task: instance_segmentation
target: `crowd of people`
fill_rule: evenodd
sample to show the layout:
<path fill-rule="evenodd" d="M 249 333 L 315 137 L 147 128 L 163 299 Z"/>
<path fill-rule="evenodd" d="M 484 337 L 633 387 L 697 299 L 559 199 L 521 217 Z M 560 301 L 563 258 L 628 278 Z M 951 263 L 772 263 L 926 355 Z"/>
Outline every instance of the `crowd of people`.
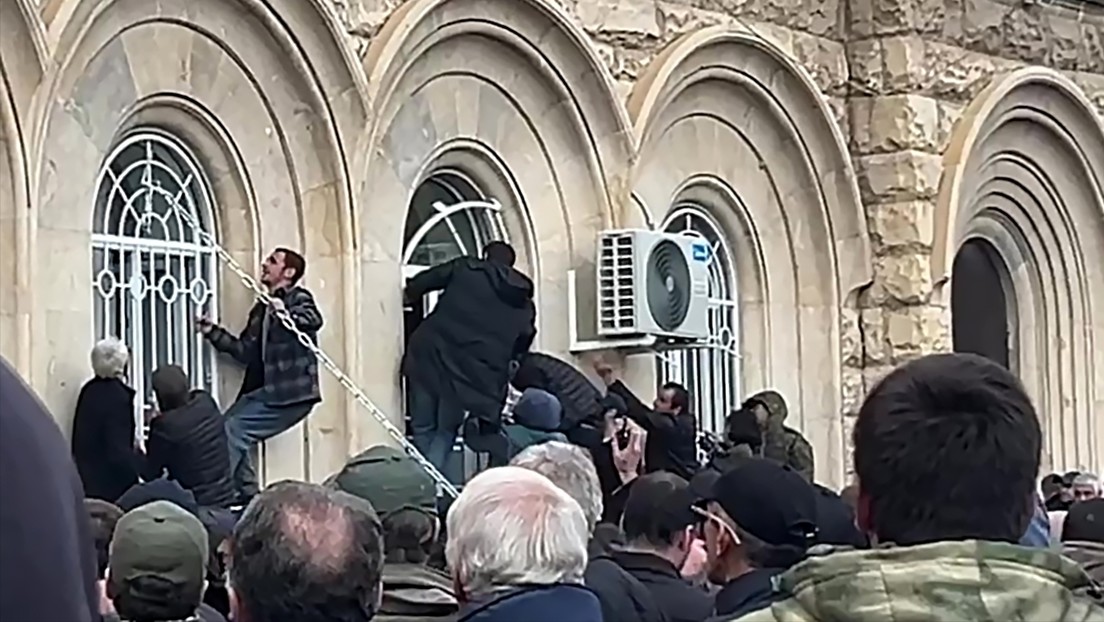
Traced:
<path fill-rule="evenodd" d="M 176 366 L 163 366 L 150 377 L 159 407 L 143 452 L 134 443 L 133 395 L 121 377 L 126 355 L 117 342 L 99 343 L 92 356 L 97 378 L 84 387 L 71 455 L 49 413 L 5 363 L 0 369 L 0 619 L 18 621 L 222 622 L 425 621 L 475 622 L 982 621 L 1104 621 L 1104 502 L 1097 477 L 1086 472 L 1039 477 L 1043 435 L 1038 415 L 1017 379 L 1005 368 L 978 356 L 954 354 L 925 355 L 894 370 L 870 391 L 857 414 L 853 434 L 854 483 L 838 493 L 816 483 L 812 447 L 785 423 L 788 405 L 777 391 L 755 393 L 728 417 L 722 435 L 703 443 L 685 386 L 662 384 L 650 406 L 638 398 L 603 358 L 594 362 L 594 381 L 566 360 L 530 350 L 535 329 L 531 283 L 513 268 L 513 249 L 498 243 L 480 259 L 463 258 L 423 273 L 407 284 L 410 298 L 442 290 L 437 308 L 413 334 L 403 369 L 410 388 L 410 432 L 415 445 L 443 469 L 457 439 L 490 456 L 490 466 L 465 483 L 457 500 L 441 497 L 432 477 L 404 450 L 385 445 L 367 448 L 322 483 L 279 482 L 257 491 L 247 447 L 306 415 L 320 397 L 308 349 L 274 318 L 317 330 L 322 319 L 296 282 L 306 265 L 277 250 L 262 269 L 279 304 L 256 307 L 239 338 L 205 325 L 211 343 L 248 367 L 242 394 L 226 414 Z M 129 425 L 100 406 L 110 397 L 127 403 Z M 511 385 L 522 397 L 503 409 Z M 97 449 L 113 459 L 95 463 Z"/>

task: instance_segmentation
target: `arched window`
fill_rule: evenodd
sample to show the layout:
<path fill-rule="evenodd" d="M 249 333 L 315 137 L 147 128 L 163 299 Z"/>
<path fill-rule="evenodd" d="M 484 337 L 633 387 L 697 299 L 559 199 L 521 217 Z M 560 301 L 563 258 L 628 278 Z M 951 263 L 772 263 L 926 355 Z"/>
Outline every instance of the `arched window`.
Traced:
<path fill-rule="evenodd" d="M 711 248 L 708 290 L 710 301 L 708 316 L 710 334 L 707 347 L 665 352 L 658 355 L 658 372 L 661 382 L 680 382 L 690 391 L 692 413 L 697 414 L 702 431 L 721 432 L 727 415 L 739 402 L 740 391 L 738 303 L 735 294 L 735 273 L 721 228 L 705 209 L 695 203 L 684 202 L 676 204 L 663 225 L 663 231 L 699 237 L 707 241 Z"/>
<path fill-rule="evenodd" d="M 495 240 L 509 241 L 499 203 L 485 195 L 476 182 L 459 170 L 439 169 L 418 186 L 413 195 L 404 229 L 403 270 L 404 281 L 422 271 L 461 256 L 478 256 L 487 242 Z M 458 458 L 446 468 L 448 478 L 455 483 L 465 481 L 487 465 L 485 457 L 475 455 L 464 447 L 462 439 L 458 439 L 454 452 Z M 431 311 L 436 299 L 436 294 L 431 294 L 421 301 L 412 301 L 412 305 L 404 310 L 405 333 L 407 340 L 421 320 Z"/>
<path fill-rule="evenodd" d="M 95 335 L 99 339 L 112 336 L 122 339 L 132 351 L 128 379 L 137 392 L 136 408 L 139 425 L 144 425 L 143 412 L 155 404 L 148 378 L 157 365 L 178 364 L 188 372 L 194 386 L 213 389 L 216 369 L 211 348 L 206 348 L 194 330 L 194 317 L 203 314 L 214 317 L 217 267 L 215 252 L 193 228 L 185 215 L 209 232 L 213 221 L 213 202 L 209 184 L 191 153 L 183 144 L 161 131 L 146 130 L 128 135 L 114 147 L 99 173 L 92 237 Z"/>

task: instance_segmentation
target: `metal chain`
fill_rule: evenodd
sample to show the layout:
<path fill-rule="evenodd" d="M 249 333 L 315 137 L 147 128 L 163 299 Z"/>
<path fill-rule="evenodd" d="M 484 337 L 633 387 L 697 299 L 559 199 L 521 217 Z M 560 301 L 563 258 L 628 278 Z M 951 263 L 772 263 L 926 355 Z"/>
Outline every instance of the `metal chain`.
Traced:
<path fill-rule="evenodd" d="M 316 356 L 318 360 L 391 436 L 415 462 L 419 464 L 436 483 L 441 491 L 454 499 L 459 495 L 457 489 L 433 464 L 429 462 L 405 436 L 367 396 L 336 364 L 333 360 L 304 333 L 295 324 L 289 313 L 284 309 L 275 313 L 285 328 L 294 334 L 299 342 Z M 181 208 L 176 201 L 169 202 L 191 229 L 207 243 L 227 266 L 256 297 L 268 306 L 272 305 L 272 297 L 259 286 L 255 279 L 243 270 L 238 262 L 207 233 L 187 210 Z"/>

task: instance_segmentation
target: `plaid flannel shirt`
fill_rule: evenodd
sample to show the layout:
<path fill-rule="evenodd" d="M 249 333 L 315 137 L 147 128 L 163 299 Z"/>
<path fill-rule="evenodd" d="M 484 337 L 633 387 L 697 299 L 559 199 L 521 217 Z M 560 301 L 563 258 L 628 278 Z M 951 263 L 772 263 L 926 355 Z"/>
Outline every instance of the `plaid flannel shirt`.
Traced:
<path fill-rule="evenodd" d="M 263 358 L 265 383 L 260 396 L 270 407 L 321 401 L 317 357 L 296 338 L 267 306 L 259 302 L 250 311 L 246 326 L 237 337 L 220 326 L 215 326 L 206 337 L 218 351 L 230 356 L 244 366 L 256 356 L 258 347 Z M 283 301 L 286 309 L 298 329 L 307 335 L 313 342 L 317 343 L 317 334 L 323 325 L 323 319 L 311 293 L 303 287 L 293 287 L 287 290 L 279 290 L 273 295 Z"/>

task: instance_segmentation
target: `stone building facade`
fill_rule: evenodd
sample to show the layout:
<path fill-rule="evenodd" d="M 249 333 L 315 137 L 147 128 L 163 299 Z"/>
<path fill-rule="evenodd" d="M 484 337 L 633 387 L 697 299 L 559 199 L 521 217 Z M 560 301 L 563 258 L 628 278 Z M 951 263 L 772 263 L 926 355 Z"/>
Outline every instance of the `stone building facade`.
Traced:
<path fill-rule="evenodd" d="M 711 340 L 706 348 L 658 353 L 621 351 L 625 377 L 644 394 L 663 376 L 689 384 L 705 427 L 716 427 L 727 410 L 756 389 L 776 386 L 791 402 L 790 424 L 803 430 L 816 447 L 819 479 L 836 486 L 846 481 L 850 422 L 865 391 L 894 365 L 928 351 L 979 349 L 1014 368 L 1037 401 L 1046 431 L 1045 467 L 1100 469 L 1104 442 L 1104 351 L 1104 7 L 1092 0 L 1055 3 L 997 0 L 271 0 L 0 0 L 0 352 L 26 376 L 66 429 L 94 340 L 118 334 L 135 349 L 132 380 L 143 396 L 148 366 L 179 361 L 228 401 L 241 374 L 212 358 L 190 331 L 191 314 L 210 311 L 237 328 L 253 297 L 225 257 L 252 270 L 277 244 L 303 249 L 309 260 L 307 280 L 328 317 L 320 345 L 373 402 L 401 426 L 398 366 L 407 314 L 399 294 L 404 276 L 494 238 L 509 237 L 537 284 L 540 349 L 576 358 L 585 369 L 594 306 L 571 304 L 569 274 L 592 275 L 596 234 L 605 228 L 642 227 L 691 232 L 711 242 Z M 270 442 L 264 451 L 266 476 L 324 478 L 351 452 L 385 438 L 381 428 L 332 377 L 326 377 L 323 403 L 305 424 Z"/>

